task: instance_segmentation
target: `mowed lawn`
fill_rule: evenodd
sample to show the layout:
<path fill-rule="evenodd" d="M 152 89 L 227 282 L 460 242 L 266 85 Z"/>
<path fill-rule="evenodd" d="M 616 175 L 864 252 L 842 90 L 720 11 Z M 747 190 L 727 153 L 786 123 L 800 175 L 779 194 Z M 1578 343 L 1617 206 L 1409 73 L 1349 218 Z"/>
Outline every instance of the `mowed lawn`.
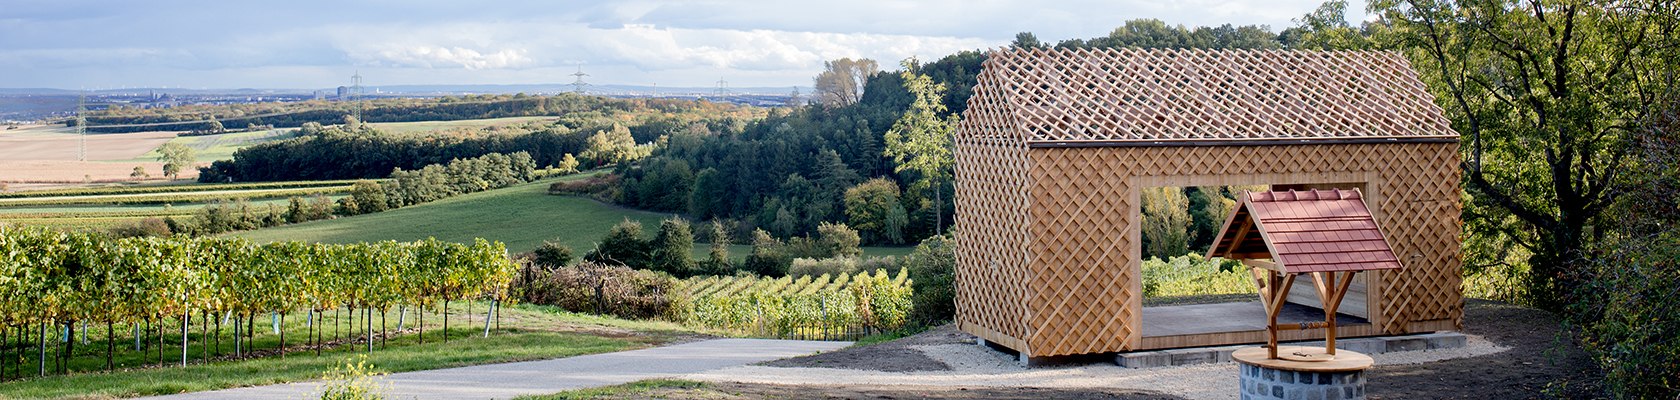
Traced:
<path fill-rule="evenodd" d="M 578 179 L 585 175 L 572 175 L 455 197 L 385 212 L 304 223 L 229 234 L 261 242 L 293 240 L 338 243 L 391 240 L 410 241 L 433 237 L 445 241 L 468 242 L 478 238 L 503 242 L 515 253 L 532 251 L 546 240 L 555 240 L 572 248 L 579 257 L 589 250 L 616 224 L 626 219 L 642 222 L 648 238 L 657 231 L 660 221 L 673 215 L 620 207 L 577 196 L 557 196 L 547 194 L 548 185 L 559 180 Z M 865 247 L 865 255 L 878 256 L 908 254 L 912 247 Z M 750 246 L 735 245 L 731 247 L 731 258 L 742 259 L 750 250 Z M 705 257 L 707 244 L 697 243 L 695 249 L 696 258 Z"/>

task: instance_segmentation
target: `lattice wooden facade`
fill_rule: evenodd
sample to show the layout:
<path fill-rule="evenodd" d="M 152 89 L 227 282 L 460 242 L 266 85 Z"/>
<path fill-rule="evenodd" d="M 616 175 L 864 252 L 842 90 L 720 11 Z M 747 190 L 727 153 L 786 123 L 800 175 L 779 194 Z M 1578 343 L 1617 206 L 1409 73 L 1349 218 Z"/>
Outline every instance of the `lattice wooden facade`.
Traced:
<path fill-rule="evenodd" d="M 1252 342 L 1261 337 L 1248 332 L 1177 338 L 1143 337 L 1139 197 L 1145 187 L 1268 184 L 1278 187 L 1360 188 L 1406 269 L 1366 275 L 1370 328 L 1347 328 L 1344 337 L 1454 329 L 1461 325 L 1458 140 L 1402 56 L 1385 52 L 1206 51 L 1140 50 L 1020 50 L 993 52 L 984 65 L 956 138 L 957 278 L 958 325 L 964 331 L 1035 357 Z"/>

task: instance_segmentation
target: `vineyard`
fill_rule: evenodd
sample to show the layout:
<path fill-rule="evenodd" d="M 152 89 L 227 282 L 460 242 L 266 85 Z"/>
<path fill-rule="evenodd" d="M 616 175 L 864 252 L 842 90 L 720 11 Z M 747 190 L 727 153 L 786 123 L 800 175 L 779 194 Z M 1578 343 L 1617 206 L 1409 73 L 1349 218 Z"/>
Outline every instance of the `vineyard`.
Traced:
<path fill-rule="evenodd" d="M 337 344 L 365 342 L 367 351 L 386 339 L 387 324 L 371 320 L 393 309 L 419 308 L 420 342 L 425 341 L 424 310 L 454 301 L 485 299 L 496 305 L 516 271 L 502 244 L 479 240 L 469 245 L 432 240 L 334 245 L 282 242 L 259 245 L 238 238 L 136 238 L 110 239 L 100 235 L 27 228 L 0 232 L 0 380 L 47 374 L 50 359 L 61 373 L 75 353 L 75 335 L 80 328 L 85 345 L 90 325 L 105 333 L 105 368 L 110 370 L 117 345 L 116 334 L 132 331 L 134 347 L 156 344 L 156 363 L 166 363 L 163 340 L 165 331 L 180 332 L 180 365 L 186 365 L 190 357 L 210 360 L 209 347 L 200 342 L 201 354 L 188 354 L 190 331 L 197 328 L 199 342 L 210 340 L 208 326 L 216 326 L 216 349 L 220 349 L 222 322 L 233 318 L 235 357 L 286 351 L 287 343 L 282 326 L 288 316 L 301 312 L 305 321 L 324 322 L 327 310 L 341 310 L 350 315 L 350 331 L 366 334 Z M 278 349 L 252 350 L 258 319 L 271 319 L 279 338 Z M 318 354 L 326 345 L 324 324 L 312 323 L 303 341 Z M 486 314 L 486 333 L 491 320 Z"/>
<path fill-rule="evenodd" d="M 911 290 L 907 271 L 901 269 L 895 276 L 883 270 L 850 274 L 774 278 L 744 277 L 698 277 L 685 280 L 680 290 L 685 296 L 678 313 L 686 324 L 764 337 L 835 340 L 854 339 L 871 334 L 903 327 L 911 307 Z"/>

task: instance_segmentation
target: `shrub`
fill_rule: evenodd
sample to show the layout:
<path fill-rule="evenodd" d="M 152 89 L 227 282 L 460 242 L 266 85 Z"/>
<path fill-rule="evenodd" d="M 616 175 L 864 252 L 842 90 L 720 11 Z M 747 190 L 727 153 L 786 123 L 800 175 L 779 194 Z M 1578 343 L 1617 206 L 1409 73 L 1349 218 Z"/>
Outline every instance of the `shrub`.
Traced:
<path fill-rule="evenodd" d="M 901 265 L 911 276 L 913 293 L 911 300 L 913 306 L 910 318 L 911 323 L 929 326 L 943 323 L 954 319 L 955 305 L 954 269 L 955 265 L 954 248 L 951 238 L 947 236 L 934 236 L 922 241 L 911 254 L 902 259 Z"/>
<path fill-rule="evenodd" d="M 385 398 L 384 391 L 373 379 L 382 374 L 375 372 L 372 365 L 367 364 L 367 356 L 363 354 L 346 360 L 343 365 L 336 367 L 322 376 L 323 382 L 321 400 L 377 400 Z"/>
<path fill-rule="evenodd" d="M 513 286 L 522 288 L 521 300 L 529 303 L 555 306 L 569 311 L 607 314 L 630 319 L 669 318 L 674 316 L 673 302 L 669 296 L 676 282 L 671 276 L 653 271 L 637 270 L 624 266 L 585 261 L 576 265 L 544 271 L 527 271 L 531 277 L 526 281 L 515 282 Z"/>
<path fill-rule="evenodd" d="M 837 257 L 820 259 L 804 258 L 793 259 L 787 272 L 787 276 L 798 277 L 809 276 L 813 277 L 825 275 L 835 276 L 845 274 L 849 275 L 858 271 L 858 259 L 853 257 Z"/>
<path fill-rule="evenodd" d="M 551 241 L 546 241 L 534 251 L 533 261 L 547 268 L 563 267 L 569 264 L 574 258 L 572 249 L 566 245 Z"/>
<path fill-rule="evenodd" d="M 174 234 L 167 222 L 160 218 L 146 218 L 134 223 L 114 228 L 111 231 L 112 236 L 121 238 L 124 237 L 167 237 Z"/>
<path fill-rule="evenodd" d="M 769 277 L 778 277 L 785 276 L 788 272 L 788 268 L 792 258 L 786 254 L 783 243 L 762 229 L 756 229 L 753 233 L 752 253 L 745 260 L 742 270 Z"/>
<path fill-rule="evenodd" d="M 589 252 L 584 256 L 584 260 L 599 263 L 625 265 L 634 268 L 646 268 L 651 262 L 651 242 L 643 238 L 643 228 L 640 222 L 625 219 L 610 230 L 597 245 L 595 249 Z"/>
<path fill-rule="evenodd" d="M 1594 274 L 1577 293 L 1578 302 L 1571 306 L 1570 323 L 1580 330 L 1582 347 L 1591 353 L 1605 372 L 1608 389 L 1617 398 L 1675 398 L 1680 395 L 1680 339 L 1680 234 L 1670 231 L 1653 239 L 1630 241 L 1596 262 Z"/>

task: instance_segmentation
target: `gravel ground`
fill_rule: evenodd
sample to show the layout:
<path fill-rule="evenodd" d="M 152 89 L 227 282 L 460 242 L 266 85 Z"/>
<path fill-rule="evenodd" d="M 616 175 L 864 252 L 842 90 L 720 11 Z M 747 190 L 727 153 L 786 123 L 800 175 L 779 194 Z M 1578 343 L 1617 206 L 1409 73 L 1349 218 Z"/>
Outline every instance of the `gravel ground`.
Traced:
<path fill-rule="evenodd" d="M 1109 364 L 1029 369 L 1018 366 L 1013 357 L 972 344 L 972 338 L 947 326 L 908 338 L 818 355 L 694 374 L 682 378 L 750 386 L 802 386 L 807 394 L 824 395 L 840 387 L 852 395 L 864 390 L 890 390 L 902 386 L 945 388 L 949 390 L 988 388 L 998 391 L 990 396 L 1047 389 L 1090 390 L 1137 391 L 1193 399 L 1235 399 L 1238 373 L 1235 363 L 1130 370 Z M 1541 311 L 1495 303 L 1471 300 L 1466 307 L 1467 347 L 1372 355 L 1378 365 L 1369 374 L 1371 398 L 1513 398 L 1540 397 L 1548 382 L 1564 379 L 1580 382 L 1592 381 L 1592 366 L 1576 348 L 1555 346 L 1558 327 L 1556 318 Z M 1563 391 L 1564 398 L 1591 394 L 1583 391 Z M 834 398 L 854 398 L 859 396 L 837 394 Z M 1058 395 L 1040 393 L 1053 399 Z"/>

